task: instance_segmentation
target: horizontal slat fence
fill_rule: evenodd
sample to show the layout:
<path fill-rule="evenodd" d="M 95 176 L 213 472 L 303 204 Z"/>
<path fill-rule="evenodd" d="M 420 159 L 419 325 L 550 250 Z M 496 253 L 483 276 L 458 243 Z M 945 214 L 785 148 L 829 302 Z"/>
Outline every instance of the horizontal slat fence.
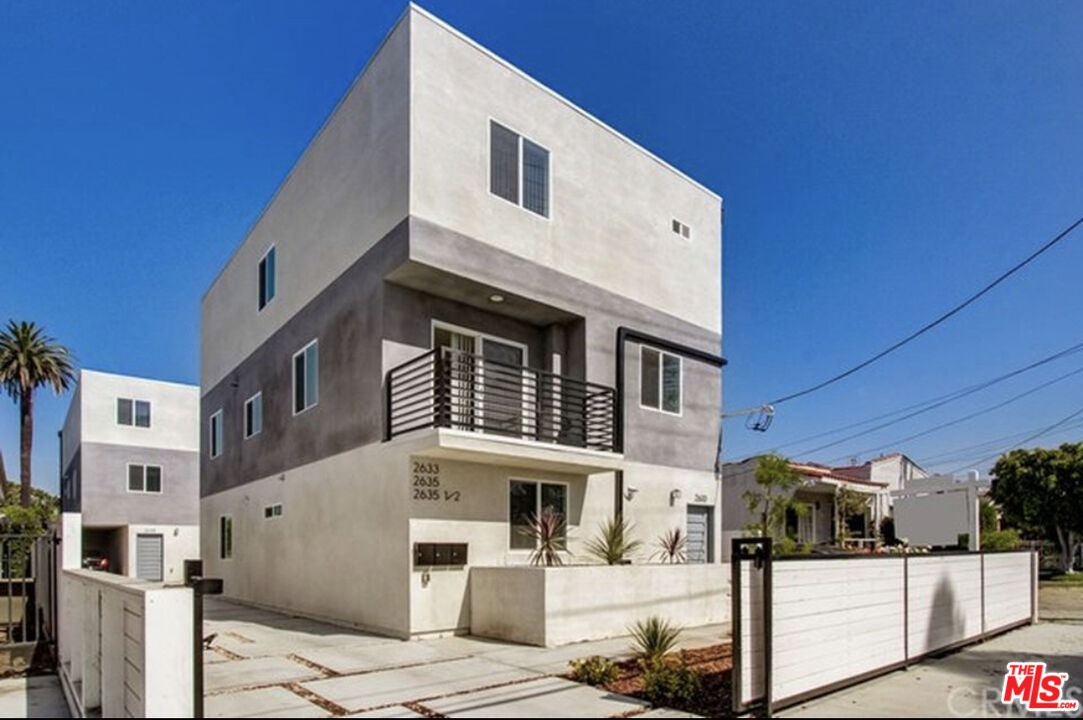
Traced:
<path fill-rule="evenodd" d="M 1035 620 L 1036 557 L 1033 552 L 941 554 L 832 558 L 775 559 L 766 563 L 745 558 L 734 547 L 735 637 L 734 704 L 737 710 L 768 703 L 773 707 L 787 705 L 913 662 L 929 654 L 960 646 Z"/>

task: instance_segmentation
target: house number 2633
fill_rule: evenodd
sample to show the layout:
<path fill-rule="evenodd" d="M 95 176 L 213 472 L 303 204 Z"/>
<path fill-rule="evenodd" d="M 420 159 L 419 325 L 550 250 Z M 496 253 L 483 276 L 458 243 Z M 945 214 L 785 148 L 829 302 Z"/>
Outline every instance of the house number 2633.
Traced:
<path fill-rule="evenodd" d="M 447 502 L 460 502 L 460 491 L 449 491 L 441 488 L 440 473 L 440 468 L 438 463 L 426 461 L 412 461 L 412 493 L 414 501 Z"/>

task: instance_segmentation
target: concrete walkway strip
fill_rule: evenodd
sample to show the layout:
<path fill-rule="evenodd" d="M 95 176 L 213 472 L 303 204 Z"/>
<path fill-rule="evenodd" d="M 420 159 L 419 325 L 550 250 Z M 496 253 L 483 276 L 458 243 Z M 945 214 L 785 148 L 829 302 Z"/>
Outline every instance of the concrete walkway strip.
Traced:
<path fill-rule="evenodd" d="M 465 658 L 471 653 L 461 646 L 457 649 L 444 645 L 422 642 L 399 642 L 391 645 L 314 648 L 297 653 L 298 657 L 344 675 Z"/>
<path fill-rule="evenodd" d="M 265 718 L 299 718 L 328 717 L 327 711 L 282 687 L 274 686 L 245 691 L 207 696 L 205 700 L 205 715 L 209 718 L 256 717 Z"/>
<path fill-rule="evenodd" d="M 384 708 L 346 715 L 345 717 L 360 718 L 424 718 L 426 716 L 413 711 L 408 708 L 401 706 L 392 706 Z"/>
<path fill-rule="evenodd" d="M 446 717 L 478 718 L 537 717 L 572 718 L 600 718 L 618 716 L 647 709 L 648 705 L 640 701 L 555 677 L 548 677 L 535 680 L 426 701 L 425 706 Z"/>
<path fill-rule="evenodd" d="M 204 668 L 204 683 L 205 693 L 209 695 L 243 689 L 250 689 L 289 682 L 298 682 L 323 677 L 323 674 L 309 667 L 282 657 L 259 657 L 221 663 L 206 664 Z"/>
<path fill-rule="evenodd" d="M 0 680 L 0 718 L 71 718 L 57 675 L 44 675 L 44 676 L 16 677 Z"/>
<path fill-rule="evenodd" d="M 527 680 L 541 676 L 535 673 L 479 658 L 465 658 L 449 661 L 306 682 L 303 687 L 353 712 L 416 701 L 421 702 L 458 693 Z"/>

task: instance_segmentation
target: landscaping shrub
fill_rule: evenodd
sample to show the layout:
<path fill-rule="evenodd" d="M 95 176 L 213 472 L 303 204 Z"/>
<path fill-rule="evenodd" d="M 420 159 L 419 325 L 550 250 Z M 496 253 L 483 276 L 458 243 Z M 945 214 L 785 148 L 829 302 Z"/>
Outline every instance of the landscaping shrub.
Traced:
<path fill-rule="evenodd" d="M 593 686 L 603 686 L 614 681 L 619 673 L 618 667 L 609 659 L 596 655 L 581 659 L 572 660 L 570 664 L 572 670 L 571 675 L 573 680 Z"/>
<path fill-rule="evenodd" d="M 784 556 L 809 555 L 812 551 L 812 547 L 811 543 L 799 543 L 796 539 L 787 536 L 778 541 L 775 545 L 774 550 L 775 555 Z"/>
<path fill-rule="evenodd" d="M 1022 544 L 1022 539 L 1017 529 L 1007 529 L 984 532 L 980 535 L 981 541 L 981 549 L 989 551 L 1001 551 L 1018 549 Z"/>
<path fill-rule="evenodd" d="M 667 531 L 657 539 L 656 544 L 657 549 L 652 558 L 658 558 L 664 563 L 685 563 L 686 557 L 687 536 L 679 526 Z"/>
<path fill-rule="evenodd" d="M 681 662 L 677 664 L 666 662 L 663 658 L 645 659 L 640 660 L 644 683 L 643 697 L 654 706 L 687 707 L 698 702 L 703 691 L 703 680 L 702 673 L 688 666 L 682 652 Z"/>
<path fill-rule="evenodd" d="M 585 543 L 585 548 L 588 554 L 609 565 L 616 565 L 631 561 L 629 557 L 641 548 L 643 542 L 630 538 L 633 526 L 622 517 L 608 519 L 601 525 L 598 536 Z"/>
<path fill-rule="evenodd" d="M 640 621 L 628 629 L 635 642 L 635 649 L 637 657 L 646 661 L 652 661 L 659 660 L 674 647 L 681 632 L 681 628 L 657 616 L 651 616 L 644 621 Z"/>

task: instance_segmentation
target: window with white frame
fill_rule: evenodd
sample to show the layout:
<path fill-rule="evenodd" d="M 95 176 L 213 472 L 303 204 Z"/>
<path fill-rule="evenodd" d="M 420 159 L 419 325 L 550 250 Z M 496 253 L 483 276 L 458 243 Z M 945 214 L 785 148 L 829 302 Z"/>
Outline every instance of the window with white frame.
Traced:
<path fill-rule="evenodd" d="M 244 405 L 244 438 L 250 438 L 262 431 L 262 420 L 263 410 L 262 393 L 260 392 L 247 400 Z"/>
<path fill-rule="evenodd" d="M 293 414 L 298 414 L 314 406 L 318 403 L 319 382 L 318 377 L 318 341 L 314 340 L 293 356 Z"/>
<path fill-rule="evenodd" d="M 643 345 L 641 349 L 640 376 L 640 403 L 642 407 L 676 415 L 682 414 L 682 360 L 680 356 Z"/>
<path fill-rule="evenodd" d="M 549 151 L 544 147 L 526 138 L 494 121 L 490 121 L 490 189 L 491 193 L 544 217 L 549 217 L 550 207 L 550 164 Z"/>
<path fill-rule="evenodd" d="M 275 247 L 271 246 L 260 260 L 258 264 L 258 309 L 261 310 L 274 299 L 276 292 L 276 252 Z"/>
<path fill-rule="evenodd" d="M 223 447 L 223 410 L 218 410 L 210 416 L 208 430 L 208 442 L 210 457 L 215 459 L 221 454 Z"/>
<path fill-rule="evenodd" d="M 117 398 L 117 424 L 122 425 L 149 428 L 151 424 L 151 407 L 149 401 L 126 398 Z"/>
<path fill-rule="evenodd" d="M 128 491 L 136 493 L 152 493 L 157 494 L 162 492 L 162 468 L 156 465 L 128 464 Z"/>
<path fill-rule="evenodd" d="M 672 219 L 672 231 L 686 239 L 690 238 L 690 227 L 684 223 L 677 219 Z"/>
<path fill-rule="evenodd" d="M 282 516 L 283 511 L 283 507 L 281 503 L 275 503 L 275 504 L 264 506 L 264 519 L 274 519 Z"/>
<path fill-rule="evenodd" d="M 230 559 L 233 555 L 233 520 L 231 516 L 227 515 L 222 515 L 219 519 L 219 555 L 220 559 Z"/>
<path fill-rule="evenodd" d="M 567 484 L 526 480 L 510 480 L 509 485 L 509 520 L 510 530 L 509 547 L 513 550 L 534 550 L 537 543 L 530 526 L 548 510 L 557 515 L 562 522 L 559 535 L 561 547 L 566 542 L 567 520 Z"/>

